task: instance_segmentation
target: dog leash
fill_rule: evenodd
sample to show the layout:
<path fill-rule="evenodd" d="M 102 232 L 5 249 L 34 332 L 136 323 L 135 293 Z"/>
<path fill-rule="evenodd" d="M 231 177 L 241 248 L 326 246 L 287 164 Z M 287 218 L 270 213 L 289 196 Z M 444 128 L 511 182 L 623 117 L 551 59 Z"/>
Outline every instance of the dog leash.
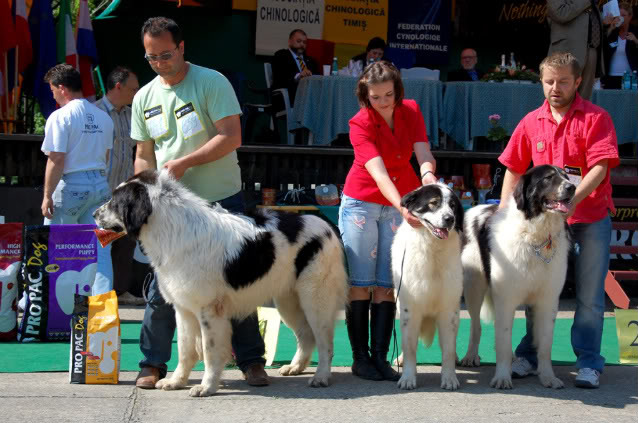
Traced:
<path fill-rule="evenodd" d="M 548 249 L 552 248 L 552 238 L 550 233 L 548 240 L 541 245 L 540 246 L 536 246 L 530 243 L 537 257 L 547 264 L 550 264 L 554 257 L 558 249 L 553 247 L 553 253 L 549 258 L 545 258 L 541 253 L 542 249 L 546 248 Z M 562 231 L 560 231 L 557 236 L 557 238 L 561 236 Z"/>
<path fill-rule="evenodd" d="M 398 362 L 398 345 L 396 331 L 396 325 L 393 325 L 393 351 L 391 356 L 390 363 L 394 360 L 395 354 L 396 352 L 397 362 L 397 372 L 399 372 L 400 366 Z M 404 250 L 402 259 L 401 268 L 400 279 L 395 300 L 395 310 L 398 300 L 402 282 L 403 270 L 406 248 Z"/>

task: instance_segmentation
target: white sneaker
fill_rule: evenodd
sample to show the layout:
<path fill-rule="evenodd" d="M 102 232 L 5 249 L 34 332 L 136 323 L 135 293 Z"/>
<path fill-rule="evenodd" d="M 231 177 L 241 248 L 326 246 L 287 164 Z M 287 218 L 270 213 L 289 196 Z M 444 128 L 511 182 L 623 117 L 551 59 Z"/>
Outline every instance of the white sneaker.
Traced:
<path fill-rule="evenodd" d="M 594 389 L 599 387 L 599 382 L 600 372 L 594 369 L 588 368 L 580 368 L 574 382 L 576 387 Z"/>
<path fill-rule="evenodd" d="M 536 375 L 538 371 L 536 371 L 528 360 L 522 357 L 515 357 L 511 367 L 512 373 L 512 378 L 523 378 L 530 375 Z"/>

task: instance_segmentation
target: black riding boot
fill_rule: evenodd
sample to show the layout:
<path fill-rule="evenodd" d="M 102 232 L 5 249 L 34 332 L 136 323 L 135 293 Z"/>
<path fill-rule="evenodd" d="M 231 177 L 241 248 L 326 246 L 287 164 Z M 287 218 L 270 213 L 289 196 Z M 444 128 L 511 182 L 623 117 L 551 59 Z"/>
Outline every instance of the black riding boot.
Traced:
<path fill-rule="evenodd" d="M 346 323 L 350 342 L 353 354 L 352 374 L 364 379 L 378 381 L 383 379 L 382 374 L 377 370 L 370 357 L 368 342 L 368 329 L 370 300 L 358 300 L 351 301 L 348 307 L 346 307 Z"/>
<path fill-rule="evenodd" d="M 387 360 L 387 356 L 395 322 L 396 306 L 395 302 L 384 301 L 380 303 L 371 305 L 371 358 L 376 368 L 382 375 L 385 380 L 398 381 L 400 377 L 399 373 L 395 371 Z"/>

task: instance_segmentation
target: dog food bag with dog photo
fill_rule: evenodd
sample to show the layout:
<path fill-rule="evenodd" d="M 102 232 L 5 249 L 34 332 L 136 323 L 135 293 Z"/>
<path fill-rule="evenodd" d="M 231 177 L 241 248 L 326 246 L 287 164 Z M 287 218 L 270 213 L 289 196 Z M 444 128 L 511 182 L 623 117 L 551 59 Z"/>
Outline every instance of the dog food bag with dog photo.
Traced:
<path fill-rule="evenodd" d="M 17 306 L 18 284 L 17 278 L 20 267 L 22 255 L 22 233 L 23 227 L 22 223 L 10 223 L 6 224 L 0 224 L 0 341 L 12 341 L 16 339 L 17 331 Z"/>
<path fill-rule="evenodd" d="M 121 333 L 116 292 L 112 290 L 107 293 L 88 297 L 76 294 L 74 311 L 72 321 L 72 332 L 70 344 L 70 354 L 69 379 L 71 384 L 117 384 L 119 379 L 121 343 Z"/>
<path fill-rule="evenodd" d="M 18 341 L 22 342 L 68 340 L 71 332 L 71 317 L 74 307 L 74 294 L 90 296 L 97 269 L 97 240 L 93 231 L 94 225 L 41 225 L 37 226 L 26 226 L 24 233 L 24 249 L 21 275 L 25 285 L 26 304 L 18 332 Z"/>

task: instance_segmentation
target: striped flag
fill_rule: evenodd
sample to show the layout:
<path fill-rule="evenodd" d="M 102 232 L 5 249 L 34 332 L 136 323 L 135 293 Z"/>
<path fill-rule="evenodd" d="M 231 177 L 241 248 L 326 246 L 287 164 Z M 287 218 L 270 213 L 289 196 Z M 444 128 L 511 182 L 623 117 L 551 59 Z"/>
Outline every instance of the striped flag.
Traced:
<path fill-rule="evenodd" d="M 67 63 L 72 66 L 77 68 L 77 53 L 75 37 L 74 36 L 71 15 L 70 0 L 60 0 L 60 7 L 56 29 L 57 35 L 57 59 L 58 63 Z"/>
<path fill-rule="evenodd" d="M 93 65 L 98 62 L 97 50 L 91 22 L 87 0 L 80 0 L 80 2 L 76 24 L 77 50 L 77 54 L 79 58 L 79 69 L 82 79 L 82 85 L 84 97 L 94 101 L 96 92 L 93 77 Z"/>

